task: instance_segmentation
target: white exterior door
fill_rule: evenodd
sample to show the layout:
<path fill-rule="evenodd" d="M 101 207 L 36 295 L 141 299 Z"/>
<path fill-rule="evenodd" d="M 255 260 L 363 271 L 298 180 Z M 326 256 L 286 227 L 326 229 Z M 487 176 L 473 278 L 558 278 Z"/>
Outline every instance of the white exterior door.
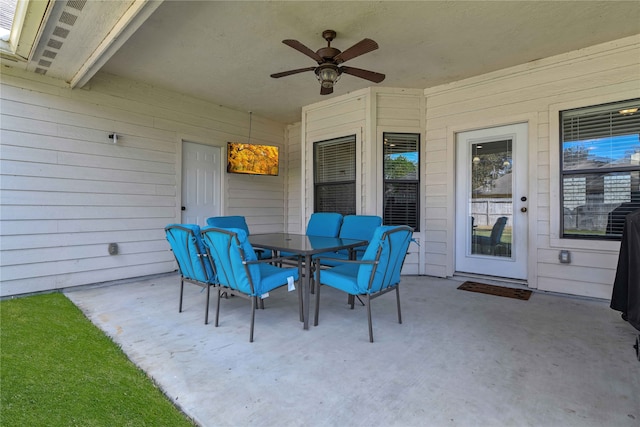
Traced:
<path fill-rule="evenodd" d="M 524 123 L 459 133 L 457 136 L 456 229 L 456 271 L 470 273 L 518 279 L 527 279 L 528 201 L 528 169 L 527 164 L 528 136 L 528 125 Z"/>
<path fill-rule="evenodd" d="M 221 212 L 221 151 L 220 147 L 211 146 L 188 142 L 183 142 L 182 157 L 182 223 L 197 224 L 201 226 L 206 225 L 206 218 L 213 216 L 219 216 Z"/>

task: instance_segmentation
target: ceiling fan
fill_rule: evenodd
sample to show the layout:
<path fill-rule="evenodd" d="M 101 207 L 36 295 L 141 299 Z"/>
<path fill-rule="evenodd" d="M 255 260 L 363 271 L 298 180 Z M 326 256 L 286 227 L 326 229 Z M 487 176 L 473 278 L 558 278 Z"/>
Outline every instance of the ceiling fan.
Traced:
<path fill-rule="evenodd" d="M 381 82 L 387 77 L 383 74 L 367 70 L 339 65 L 348 60 L 372 51 L 378 49 L 378 44 L 373 40 L 366 38 L 352 46 L 344 51 L 331 47 L 331 42 L 336 36 L 335 30 L 324 30 L 322 36 L 328 43 L 327 47 L 321 48 L 315 52 L 300 42 L 296 40 L 289 39 L 283 40 L 283 43 L 308 56 L 317 62 L 319 66 L 291 70 L 270 75 L 274 79 L 308 71 L 313 71 L 321 85 L 320 95 L 327 95 L 332 93 L 334 85 L 343 73 L 351 75 L 377 83 Z"/>

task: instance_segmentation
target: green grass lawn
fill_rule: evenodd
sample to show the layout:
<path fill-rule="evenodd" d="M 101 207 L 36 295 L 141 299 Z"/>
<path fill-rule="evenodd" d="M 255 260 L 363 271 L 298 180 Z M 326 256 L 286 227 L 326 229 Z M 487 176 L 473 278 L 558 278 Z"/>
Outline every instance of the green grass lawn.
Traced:
<path fill-rule="evenodd" d="M 492 226 L 478 226 L 474 231 L 477 236 L 481 236 L 490 237 L 492 230 Z M 505 227 L 500 241 L 503 243 L 511 243 L 512 239 L 512 227 Z"/>
<path fill-rule="evenodd" d="M 0 426 L 137 426 L 195 426 L 192 422 L 169 401 L 144 372 L 137 368 L 115 344 L 86 318 L 81 311 L 62 294 L 54 293 L 0 301 Z"/>

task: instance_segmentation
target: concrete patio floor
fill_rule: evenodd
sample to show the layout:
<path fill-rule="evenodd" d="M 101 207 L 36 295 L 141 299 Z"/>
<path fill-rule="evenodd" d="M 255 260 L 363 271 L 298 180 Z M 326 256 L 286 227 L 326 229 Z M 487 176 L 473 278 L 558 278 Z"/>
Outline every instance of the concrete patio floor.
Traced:
<path fill-rule="evenodd" d="M 368 341 L 366 309 L 359 305 L 351 312 L 344 294 L 323 286 L 319 326 L 304 331 L 299 321 L 296 295 L 281 287 L 265 299 L 265 309 L 256 313 L 255 343 L 248 343 L 250 303 L 238 297 L 221 301 L 220 327 L 214 328 L 215 299 L 213 295 L 209 325 L 204 325 L 205 294 L 196 286 L 185 284 L 184 312 L 178 314 L 179 277 L 173 274 L 127 283 L 67 291 L 66 295 L 97 325 L 117 342 L 132 361 L 151 376 L 173 402 L 201 426 L 640 426 L 640 365 L 633 348 L 638 332 L 602 301 L 535 292 L 529 301 L 525 301 L 458 290 L 459 281 L 403 275 L 401 290 L 403 325 L 397 322 L 394 293 L 373 300 L 374 344 Z"/>

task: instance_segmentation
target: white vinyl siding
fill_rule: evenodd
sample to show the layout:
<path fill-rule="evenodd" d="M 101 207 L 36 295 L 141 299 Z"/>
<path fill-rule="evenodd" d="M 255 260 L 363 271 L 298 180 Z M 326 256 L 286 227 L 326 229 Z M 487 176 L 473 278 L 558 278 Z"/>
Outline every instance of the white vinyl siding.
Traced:
<path fill-rule="evenodd" d="M 427 246 L 423 229 L 425 221 L 424 190 L 425 182 L 424 155 L 425 149 L 424 145 L 425 113 L 425 98 L 421 89 L 405 89 L 376 87 L 371 89 L 375 102 L 375 121 L 377 152 L 375 158 L 379 159 L 376 178 L 380 183 L 380 193 L 377 200 L 377 213 L 382 216 L 384 208 L 382 193 L 383 185 L 383 169 L 382 165 L 383 151 L 383 136 L 385 132 L 413 133 L 420 135 L 420 184 L 419 188 L 420 206 L 419 216 L 420 220 L 420 231 L 413 234 L 415 243 L 410 244 L 403 268 L 402 274 L 426 274 L 426 266 L 435 257 L 426 255 L 425 249 Z"/>
<path fill-rule="evenodd" d="M 543 290 L 604 298 L 610 298 L 619 247 L 619 242 L 566 242 L 559 238 L 559 111 L 640 97 L 640 35 L 630 37 L 426 90 L 375 87 L 339 96 L 302 108 L 301 124 L 288 126 L 254 116 L 251 141 L 281 147 L 281 173 L 275 178 L 223 174 L 225 214 L 245 214 L 253 232 L 283 231 L 300 232 L 313 210 L 313 142 L 356 134 L 358 214 L 382 214 L 381 135 L 385 132 L 421 133 L 421 232 L 413 234 L 420 245 L 411 244 L 402 274 L 424 274 L 443 277 L 454 275 L 455 193 L 455 133 L 513 123 L 529 122 L 529 286 Z M 142 276 L 174 270 L 175 266 L 161 227 L 180 218 L 180 144 L 182 140 L 225 147 L 227 141 L 248 139 L 248 114 L 183 95 L 106 74 L 96 74 L 87 89 L 71 90 L 59 81 L 6 67 L 2 70 L 0 156 L 0 246 L 1 296 Z M 558 250 L 572 250 L 571 264 L 558 264 Z M 118 242 L 121 255 L 108 256 L 107 243 Z M 115 146 L 106 135 L 117 132 L 121 137 Z"/>
<path fill-rule="evenodd" d="M 304 229 L 302 221 L 302 192 L 304 175 L 302 171 L 302 159 L 301 124 L 298 123 L 287 127 L 287 138 L 286 161 L 287 169 L 286 184 L 285 231 L 293 233 L 304 233 Z"/>
<path fill-rule="evenodd" d="M 326 101 L 303 108 L 303 121 L 302 126 L 304 138 L 305 183 L 304 194 L 305 199 L 303 224 L 306 224 L 314 208 L 313 143 L 320 141 L 356 134 L 356 193 L 359 198 L 356 203 L 357 214 L 367 211 L 367 190 L 366 186 L 370 165 L 362 153 L 364 149 L 362 141 L 368 141 L 365 133 L 367 117 L 367 98 L 364 90 L 335 99 L 330 104 Z"/>
<path fill-rule="evenodd" d="M 89 89 L 71 90 L 53 79 L 8 68 L 2 73 L 1 103 L 0 188 L 1 192 L 0 235 L 1 296 L 12 295 L 129 278 L 173 271 L 175 264 L 164 235 L 163 226 L 180 219 L 180 144 L 183 139 L 225 147 L 228 140 L 246 140 L 248 136 L 248 114 L 106 74 L 98 74 L 92 81 Z M 225 174 L 225 214 L 245 214 L 252 231 L 282 231 L 284 220 L 284 183 L 287 166 L 283 163 L 279 177 L 251 177 Z M 255 116 L 251 136 L 252 141 L 283 147 L 285 126 Z M 111 242 L 119 244 L 119 255 L 109 256 L 107 248 Z M 107 135 L 118 133 L 118 143 L 114 145 Z"/>
<path fill-rule="evenodd" d="M 313 142 L 342 137 L 356 133 L 356 189 L 357 197 L 356 210 L 358 214 L 382 215 L 383 207 L 381 191 L 383 187 L 382 166 L 382 132 L 402 132 L 422 134 L 424 127 L 424 97 L 422 89 L 403 89 L 376 87 L 340 96 L 303 108 L 303 120 L 302 125 L 306 175 L 304 192 L 305 208 L 304 224 L 313 210 Z M 411 243 L 403 269 L 403 274 L 420 274 L 420 261 L 423 246 Z M 421 241 L 421 234 L 415 232 L 414 237 L 417 243 Z"/>
<path fill-rule="evenodd" d="M 530 183 L 529 204 L 529 286 L 544 290 L 604 298 L 610 298 L 619 247 L 615 242 L 586 242 L 575 244 L 558 239 L 560 213 L 558 191 L 559 132 L 558 111 L 637 97 L 640 92 L 640 35 L 627 38 L 446 85 L 425 90 L 427 106 L 426 169 L 427 182 L 425 202 L 426 210 L 426 237 L 431 245 L 442 245 L 450 255 L 454 231 L 455 133 L 475 129 L 525 121 L 529 123 L 529 175 Z M 456 269 L 452 257 L 448 257 L 445 263 L 428 269 L 434 274 L 446 269 L 446 275 L 452 275 Z M 572 250 L 571 264 L 559 264 L 558 252 L 562 249 Z M 442 221 L 430 222 L 436 218 Z"/>

